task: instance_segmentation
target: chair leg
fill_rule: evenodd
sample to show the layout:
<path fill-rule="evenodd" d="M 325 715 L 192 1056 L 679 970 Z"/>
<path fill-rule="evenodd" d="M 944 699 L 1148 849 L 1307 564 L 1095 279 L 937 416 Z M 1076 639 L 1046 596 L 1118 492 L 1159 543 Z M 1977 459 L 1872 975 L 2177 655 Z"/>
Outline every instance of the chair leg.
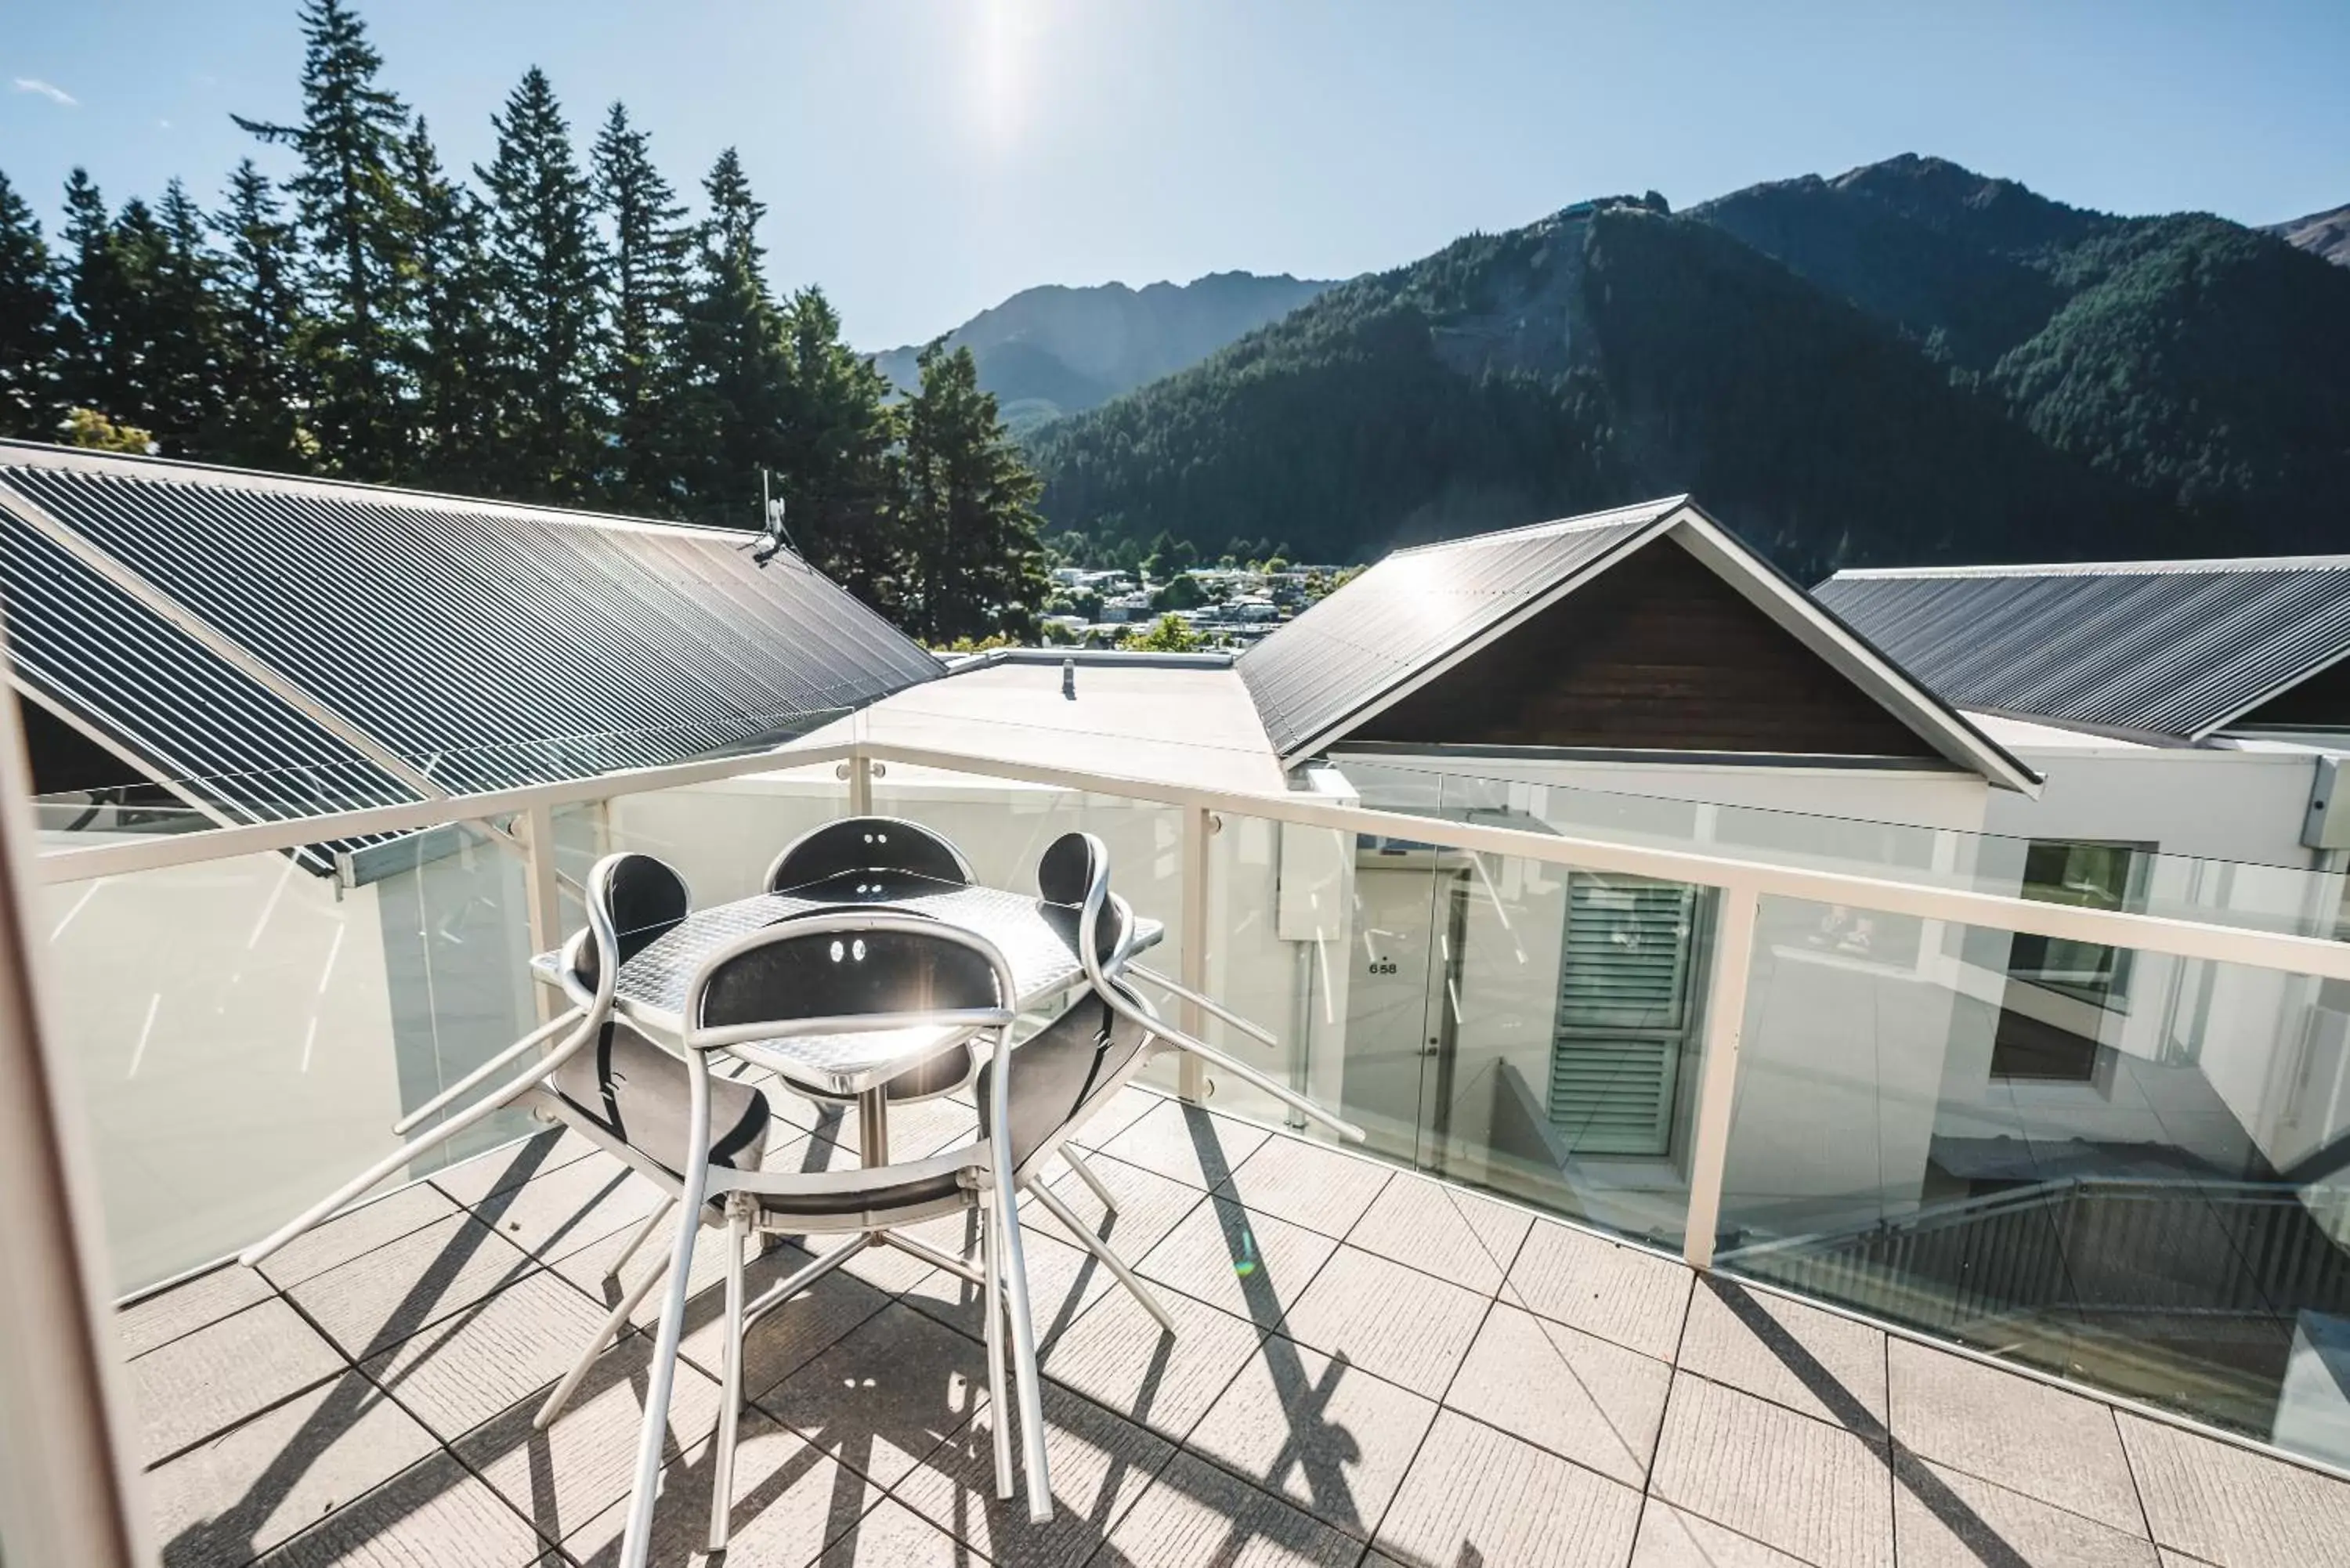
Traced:
<path fill-rule="evenodd" d="M 989 1366 L 990 1424 L 992 1434 L 996 1495 L 999 1501 L 1009 1501 L 1014 1493 L 1012 1457 L 1010 1397 L 1006 1381 L 1003 1303 L 996 1264 L 1001 1251 L 996 1247 L 994 1217 L 992 1206 L 981 1214 L 980 1263 L 984 1282 L 980 1294 L 985 1317 L 985 1344 Z"/>
<path fill-rule="evenodd" d="M 1085 1183 L 1110 1215 L 1119 1213 L 1119 1205 L 1114 1195 L 1076 1149 L 1065 1144 L 1058 1152 L 1061 1158 Z"/>
<path fill-rule="evenodd" d="M 742 1401 L 745 1332 L 744 1251 L 751 1240 L 748 1215 L 743 1200 L 738 1197 L 729 1205 L 725 1314 L 722 1348 L 722 1390 L 712 1469 L 712 1497 L 708 1547 L 712 1553 L 725 1551 L 731 1517 L 732 1476 Z"/>
<path fill-rule="evenodd" d="M 662 1221 L 675 1209 L 676 1199 L 673 1195 L 666 1195 L 661 1202 L 646 1219 L 608 1266 L 605 1278 L 617 1279 L 643 1243 L 650 1238 Z"/>
<path fill-rule="evenodd" d="M 1117 1253 L 1051 1190 L 1039 1182 L 1029 1189 L 1037 1200 L 1097 1259 L 1168 1334 L 1177 1333 L 1176 1325 L 1164 1306 Z"/>
<path fill-rule="evenodd" d="M 563 1380 L 557 1385 L 533 1419 L 534 1428 L 544 1431 L 554 1423 L 602 1352 L 619 1338 L 633 1313 L 654 1286 L 668 1277 L 672 1263 L 665 1258 L 624 1293 Z"/>

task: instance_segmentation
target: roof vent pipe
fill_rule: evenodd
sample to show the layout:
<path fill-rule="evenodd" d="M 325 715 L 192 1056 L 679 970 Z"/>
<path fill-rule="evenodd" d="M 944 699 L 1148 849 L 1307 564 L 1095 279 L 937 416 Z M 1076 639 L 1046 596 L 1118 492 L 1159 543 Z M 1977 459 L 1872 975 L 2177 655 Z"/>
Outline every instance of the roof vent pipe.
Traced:
<path fill-rule="evenodd" d="M 1065 658 L 1062 666 L 1062 693 L 1065 699 L 1074 701 L 1076 697 L 1075 686 L 1075 659 Z"/>

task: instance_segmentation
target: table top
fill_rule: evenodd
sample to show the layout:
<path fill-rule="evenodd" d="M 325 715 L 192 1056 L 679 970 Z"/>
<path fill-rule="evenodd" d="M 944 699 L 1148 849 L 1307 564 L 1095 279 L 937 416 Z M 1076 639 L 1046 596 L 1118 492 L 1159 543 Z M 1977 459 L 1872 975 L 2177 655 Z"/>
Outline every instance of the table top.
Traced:
<path fill-rule="evenodd" d="M 878 907 L 908 910 L 955 925 L 996 945 L 1014 976 L 1020 1007 L 1031 1005 L 1080 982 L 1084 971 L 1076 949 L 1076 911 L 1030 896 L 983 887 L 950 885 L 927 878 L 847 874 L 785 893 L 764 894 L 695 911 L 623 965 L 615 981 L 615 1012 L 647 1033 L 672 1043 L 682 1037 L 684 1002 L 692 979 L 711 956 L 738 939 L 777 922 L 816 913 Z M 918 1030 L 774 1040 L 735 1049 L 738 1054 L 827 1095 L 847 1096 L 878 1086 L 968 1036 L 968 1031 Z M 1164 936 L 1161 922 L 1138 919 L 1134 946 L 1151 946 Z M 560 973 L 559 954 L 543 953 L 532 960 L 533 972 L 552 982 Z"/>

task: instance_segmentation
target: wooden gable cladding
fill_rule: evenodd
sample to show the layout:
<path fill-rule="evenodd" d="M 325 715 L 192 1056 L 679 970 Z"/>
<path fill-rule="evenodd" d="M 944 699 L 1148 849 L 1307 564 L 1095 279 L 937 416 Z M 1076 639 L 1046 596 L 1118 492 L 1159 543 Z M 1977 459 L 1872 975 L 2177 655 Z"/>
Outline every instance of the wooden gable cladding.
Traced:
<path fill-rule="evenodd" d="M 1927 742 L 1668 535 L 1658 538 L 1359 726 L 1349 739 L 1413 744 L 1480 745 L 1897 757 L 1948 766 Z"/>

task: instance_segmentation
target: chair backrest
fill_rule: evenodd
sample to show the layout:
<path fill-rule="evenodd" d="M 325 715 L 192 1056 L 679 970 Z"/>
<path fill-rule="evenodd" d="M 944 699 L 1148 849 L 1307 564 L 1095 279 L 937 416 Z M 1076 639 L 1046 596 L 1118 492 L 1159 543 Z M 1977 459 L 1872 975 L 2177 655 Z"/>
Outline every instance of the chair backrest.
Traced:
<path fill-rule="evenodd" d="M 713 956 L 691 982 L 686 1003 L 687 1045 L 698 1049 L 755 1040 L 920 1028 L 1002 1029 L 1015 1019 L 1016 982 L 1003 955 L 983 937 L 918 915 L 847 910 L 782 922 L 749 935 Z"/>
<path fill-rule="evenodd" d="M 1130 908 L 1108 891 L 1108 854 L 1104 841 L 1090 833 L 1072 832 L 1053 842 L 1040 858 L 1037 869 L 1038 891 L 1045 904 L 1075 912 L 1075 937 L 1081 952 L 1089 937 L 1097 967 L 1114 968 L 1123 958 L 1129 941 L 1133 919 Z"/>
<path fill-rule="evenodd" d="M 976 878 L 969 863 L 949 840 L 920 824 L 890 817 L 858 816 L 827 823 L 806 833 L 785 848 L 769 867 L 764 884 L 769 892 L 784 891 L 861 872 L 918 877 L 951 886 L 971 886 Z"/>
<path fill-rule="evenodd" d="M 642 853 L 621 853 L 605 857 L 591 868 L 586 887 L 587 929 L 573 938 L 564 950 L 564 970 L 568 990 L 605 997 L 619 967 L 681 922 L 691 908 L 691 892 L 682 877 L 663 861 Z"/>

